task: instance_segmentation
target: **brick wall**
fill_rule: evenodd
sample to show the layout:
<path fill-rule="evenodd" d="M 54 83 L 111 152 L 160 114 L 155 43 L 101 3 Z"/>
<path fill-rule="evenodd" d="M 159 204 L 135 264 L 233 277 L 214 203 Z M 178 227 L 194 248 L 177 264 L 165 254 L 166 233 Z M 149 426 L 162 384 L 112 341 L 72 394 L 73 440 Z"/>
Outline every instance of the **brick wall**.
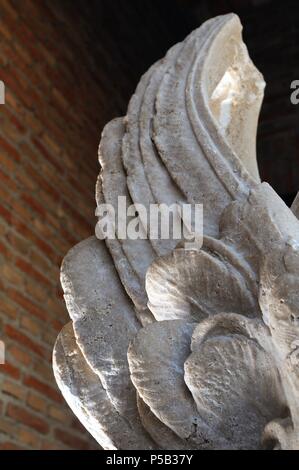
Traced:
<path fill-rule="evenodd" d="M 189 29 L 188 25 L 180 28 L 179 35 L 171 25 L 165 30 L 163 22 L 150 3 L 141 8 L 139 2 L 131 2 L 131 9 L 123 2 L 92 1 L 0 0 L 0 78 L 6 85 L 6 104 L 0 107 L 0 335 L 6 346 L 6 365 L 0 365 L 0 449 L 56 449 L 69 448 L 86 449 L 95 447 L 94 441 L 82 428 L 67 407 L 54 382 L 51 364 L 51 353 L 57 333 L 68 320 L 59 282 L 59 268 L 63 257 L 71 246 L 94 233 L 94 187 L 98 171 L 97 152 L 101 129 L 108 120 L 125 112 L 127 102 L 140 76 L 154 60 L 162 56 L 170 45 L 185 36 Z"/>
<path fill-rule="evenodd" d="M 0 366 L 0 449 L 21 448 L 47 449 L 56 448 L 89 448 L 95 445 L 69 411 L 55 385 L 51 368 L 51 352 L 56 335 L 67 319 L 59 284 L 59 267 L 62 258 L 71 245 L 92 233 L 94 201 L 93 190 L 97 168 L 96 151 L 99 134 L 99 121 L 95 114 L 101 107 L 101 90 L 97 86 L 92 67 L 80 41 L 80 23 L 77 27 L 79 34 L 72 34 L 70 24 L 65 24 L 58 14 L 47 7 L 45 2 L 11 2 L 0 0 L 0 77 L 6 85 L 6 104 L 0 107 L 0 284 L 1 339 L 6 343 L 6 364 Z M 93 92 L 88 93 L 88 85 Z"/>

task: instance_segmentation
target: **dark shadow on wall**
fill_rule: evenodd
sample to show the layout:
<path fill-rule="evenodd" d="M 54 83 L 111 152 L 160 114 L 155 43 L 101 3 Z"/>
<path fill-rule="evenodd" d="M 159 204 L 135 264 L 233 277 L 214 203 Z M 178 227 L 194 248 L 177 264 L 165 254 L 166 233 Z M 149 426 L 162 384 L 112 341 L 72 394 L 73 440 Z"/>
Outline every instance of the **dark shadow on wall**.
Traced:
<path fill-rule="evenodd" d="M 97 41 L 89 46 L 95 56 L 105 58 L 98 61 L 98 67 L 105 67 L 111 78 L 110 89 L 105 90 L 105 83 L 103 87 L 106 100 L 114 100 L 120 94 L 122 99 L 117 108 L 120 114 L 125 114 L 126 105 L 140 77 L 151 64 L 163 56 L 169 47 L 181 40 L 192 30 L 199 26 L 203 21 L 216 15 L 234 12 L 239 15 L 244 28 L 244 39 L 254 62 L 264 76 L 267 84 L 259 125 L 257 143 L 257 152 L 260 171 L 262 179 L 269 182 L 289 204 L 299 188 L 299 128 L 298 123 L 299 107 L 290 103 L 290 83 L 299 77 L 299 1 L 289 0 L 283 2 L 272 0 L 153 0 L 89 0 L 89 12 Z M 64 0 L 64 8 L 80 8 L 81 1 Z M 107 118 L 115 117 L 107 114 Z"/>

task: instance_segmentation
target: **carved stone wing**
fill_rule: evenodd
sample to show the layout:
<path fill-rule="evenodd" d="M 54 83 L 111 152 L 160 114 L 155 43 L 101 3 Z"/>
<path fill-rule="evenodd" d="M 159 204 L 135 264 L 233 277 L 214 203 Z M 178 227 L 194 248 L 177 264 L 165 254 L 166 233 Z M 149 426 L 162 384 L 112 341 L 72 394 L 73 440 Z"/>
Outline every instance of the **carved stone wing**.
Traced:
<path fill-rule="evenodd" d="M 117 208 L 117 196 L 126 196 L 128 203 L 142 204 L 148 211 L 151 204 L 195 203 L 204 205 L 204 234 L 218 237 L 220 217 L 224 208 L 234 199 L 246 197 L 259 180 L 255 152 L 255 141 L 257 121 L 263 94 L 264 81 L 252 63 L 241 37 L 241 25 L 237 15 L 227 15 L 212 19 L 193 32 L 181 43 L 173 47 L 162 60 L 153 65 L 142 78 L 129 104 L 126 118 L 112 121 L 104 129 L 99 151 L 99 157 L 102 169 L 97 187 L 97 203 L 109 202 Z M 144 283 L 145 273 L 155 257 L 168 253 L 176 246 L 177 240 L 119 240 L 107 240 L 108 247 L 125 288 L 136 306 L 142 309 L 146 308 L 147 300 Z"/>
<path fill-rule="evenodd" d="M 67 307 L 72 321 L 61 331 L 54 349 L 54 371 L 57 382 L 67 402 L 85 426 L 105 449 L 218 449 L 299 448 L 298 374 L 299 316 L 299 242 L 298 197 L 290 211 L 270 187 L 259 180 L 255 152 L 256 127 L 263 94 L 264 80 L 252 63 L 241 37 L 241 25 L 237 16 L 232 14 L 209 20 L 174 47 L 143 76 L 129 104 L 126 117 L 112 120 L 104 129 L 99 150 L 101 170 L 96 189 L 98 216 L 104 204 L 109 204 L 117 217 L 124 217 L 119 211 L 119 196 L 125 201 L 125 209 L 133 203 L 149 211 L 152 204 L 204 204 L 203 247 L 189 250 L 175 240 L 152 239 L 142 210 L 136 213 L 145 238 L 137 240 L 121 237 L 118 226 L 113 226 L 113 235 L 104 241 L 92 236 L 70 250 L 63 263 L 61 277 Z M 96 230 L 98 238 L 103 234 Z"/>

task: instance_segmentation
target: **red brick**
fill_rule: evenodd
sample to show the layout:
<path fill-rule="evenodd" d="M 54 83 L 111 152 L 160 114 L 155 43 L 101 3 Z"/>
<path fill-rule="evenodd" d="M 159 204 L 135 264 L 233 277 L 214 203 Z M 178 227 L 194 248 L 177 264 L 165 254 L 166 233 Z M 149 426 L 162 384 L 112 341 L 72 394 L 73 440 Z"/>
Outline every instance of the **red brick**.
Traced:
<path fill-rule="evenodd" d="M 31 179 L 33 179 L 40 188 L 41 191 L 44 190 L 52 197 L 53 201 L 57 203 L 60 199 L 60 195 L 59 192 L 50 185 L 45 178 L 44 178 L 30 165 L 26 165 L 26 170 Z"/>
<path fill-rule="evenodd" d="M 10 232 L 7 237 L 7 239 L 9 243 L 14 249 L 16 251 L 26 256 L 29 252 L 31 245 L 30 246 L 30 241 L 21 236 L 18 235 L 13 232 Z"/>
<path fill-rule="evenodd" d="M 20 378 L 20 370 L 16 367 L 10 363 L 6 361 L 5 364 L 1 364 L 0 367 L 0 372 L 3 374 L 8 375 L 16 380 Z"/>
<path fill-rule="evenodd" d="M 52 156 L 47 150 L 44 146 L 38 139 L 34 138 L 33 137 L 32 141 L 36 147 L 47 160 L 51 162 L 54 167 L 55 167 L 57 171 L 63 173 L 63 167 L 57 162 L 55 158 L 52 157 Z"/>
<path fill-rule="evenodd" d="M 37 433 L 32 432 L 25 428 L 22 428 L 17 431 L 17 435 L 18 439 L 21 443 L 30 447 L 33 449 L 37 450 L 40 448 L 40 444 L 41 440 L 40 439 L 36 434 Z"/>
<path fill-rule="evenodd" d="M 27 278 L 26 280 L 26 284 L 25 289 L 26 293 L 29 297 L 34 298 L 37 302 L 45 304 L 48 296 L 49 294 L 45 288 L 34 281 L 33 279 Z"/>
<path fill-rule="evenodd" d="M 18 167 L 18 163 L 17 165 L 14 160 L 9 156 L 5 155 L 5 153 L 1 153 L 1 167 L 5 170 L 8 175 L 10 175 L 15 172 L 15 171 Z M 17 187 L 16 185 L 15 187 Z"/>
<path fill-rule="evenodd" d="M 34 303 L 19 292 L 16 289 L 10 288 L 7 291 L 7 292 L 11 300 L 18 304 L 25 310 L 29 313 L 38 318 L 42 320 L 46 320 L 47 316 L 46 312 Z"/>
<path fill-rule="evenodd" d="M 48 403 L 46 399 L 35 394 L 31 392 L 30 392 L 27 399 L 27 404 L 33 409 L 40 412 L 45 413 L 48 405 Z"/>
<path fill-rule="evenodd" d="M 38 282 L 47 286 L 51 286 L 51 284 L 49 280 L 35 269 L 36 268 L 33 268 L 31 264 L 27 263 L 24 259 L 20 258 L 16 258 L 16 266 L 26 274 L 30 276 Z"/>
<path fill-rule="evenodd" d="M 5 297 L 0 297 L 0 308 L 1 316 L 7 316 L 13 319 L 15 319 L 17 315 L 17 310 L 16 308 L 10 300 L 9 300 L 6 295 Z"/>
<path fill-rule="evenodd" d="M 64 322 L 61 321 L 56 319 L 52 319 L 54 320 L 51 320 L 51 325 L 57 333 L 60 332 L 64 325 Z"/>
<path fill-rule="evenodd" d="M 6 245 L 0 240 L 0 254 L 6 257 L 7 259 L 8 257 L 10 253 L 10 252 Z"/>
<path fill-rule="evenodd" d="M 26 395 L 26 391 L 23 386 L 17 383 L 8 380 L 4 380 L 1 388 L 3 393 L 14 397 L 23 401 L 24 401 Z"/>
<path fill-rule="evenodd" d="M 21 318 L 21 320 L 20 325 L 22 329 L 25 329 L 35 337 L 39 337 L 44 329 L 44 324 L 40 323 L 42 322 L 39 323 L 36 321 L 27 316 L 25 316 Z"/>
<path fill-rule="evenodd" d="M 33 368 L 33 370 L 36 376 L 38 376 L 40 380 L 45 381 L 51 383 L 53 382 L 53 371 L 51 365 L 51 364 L 40 361 L 34 361 Z"/>
<path fill-rule="evenodd" d="M 18 151 L 8 142 L 3 138 L 0 135 L 0 147 L 1 149 L 6 151 L 9 155 L 12 158 L 16 161 L 19 162 L 20 160 L 20 155 Z M 2 70 L 1 73 L 2 75 Z"/>
<path fill-rule="evenodd" d="M 9 220 L 19 234 L 32 241 L 49 259 L 54 260 L 58 258 L 55 252 L 48 243 L 45 242 L 39 237 L 31 230 L 30 230 L 28 226 L 19 219 L 11 216 L 9 212 Z M 0 217 L 1 215 L 1 204 L 0 206 Z"/>
<path fill-rule="evenodd" d="M 22 195 L 22 200 L 25 201 L 28 206 L 35 212 L 40 216 L 43 218 L 46 218 L 47 212 L 45 208 L 41 205 L 29 194 L 26 193 Z"/>
<path fill-rule="evenodd" d="M 37 186 L 35 182 L 30 178 L 24 170 L 24 168 L 23 168 L 16 174 L 16 178 L 21 189 L 25 189 L 29 191 L 33 191 L 37 189 Z"/>
<path fill-rule="evenodd" d="M 24 278 L 21 273 L 19 273 L 15 266 L 10 261 L 0 267 L 0 271 L 2 278 L 3 279 L 4 279 L 15 286 L 19 286 L 17 287 L 23 286 L 25 281 Z"/>
<path fill-rule="evenodd" d="M 17 192 L 17 186 L 13 179 L 7 175 L 0 169 L 0 183 L 2 184 L 13 193 L 16 192 Z M 8 201 L 5 202 L 8 203 Z"/>
<path fill-rule="evenodd" d="M 24 385 L 36 390 L 50 399 L 59 403 L 63 402 L 60 392 L 57 391 L 50 386 L 44 383 L 32 376 L 26 376 L 24 380 Z"/>
<path fill-rule="evenodd" d="M 16 116 L 9 112 L 9 117 L 10 121 L 19 132 L 23 134 L 26 130 L 26 128 L 24 127 Z"/>
<path fill-rule="evenodd" d="M 77 450 L 86 450 L 90 449 L 90 445 L 85 441 L 74 435 L 64 430 L 57 428 L 54 432 L 55 438 L 57 439 L 72 449 Z"/>
<path fill-rule="evenodd" d="M 54 441 L 50 441 L 46 440 L 47 441 L 43 441 L 41 446 L 41 450 L 64 450 L 68 448 L 64 445 Z"/>
<path fill-rule="evenodd" d="M 17 341 L 17 343 L 22 345 L 29 349 L 36 354 L 42 357 L 48 357 L 49 355 L 44 348 L 32 340 L 27 336 L 12 326 L 10 325 L 6 325 L 5 328 L 5 334 L 10 338 L 16 341 Z"/>
<path fill-rule="evenodd" d="M 6 39 L 10 40 L 12 38 L 12 34 L 8 27 L 5 24 L 5 23 L 1 17 L 0 22 L 0 32 Z"/>
<path fill-rule="evenodd" d="M 18 347 L 19 346 L 12 345 L 8 348 L 9 353 L 16 361 L 21 363 L 25 365 L 25 366 L 29 366 L 31 362 L 32 362 L 31 357 L 28 353 Z"/>
<path fill-rule="evenodd" d="M 0 200 L 1 200 L 5 201 L 8 206 L 9 206 L 13 196 L 13 194 L 2 185 L 0 183 Z M 1 212 L 0 213 L 0 218 L 1 216 Z M 0 210 L 1 211 L 1 208 Z"/>
<path fill-rule="evenodd" d="M 1 0 L 1 7 L 4 11 L 6 20 L 7 18 L 6 14 L 7 15 L 13 19 L 14 21 L 18 19 L 18 14 L 17 12 L 9 1 L 10 0 Z"/>
<path fill-rule="evenodd" d="M 7 223 L 11 223 L 12 219 L 10 211 L 0 204 L 0 217 L 2 217 Z"/>
<path fill-rule="evenodd" d="M 15 433 L 15 425 L 9 420 L 4 418 L 0 418 L 0 433 L 2 433 L 6 435 L 7 438 L 7 436 L 14 437 Z"/>
<path fill-rule="evenodd" d="M 22 423 L 27 426 L 34 429 L 42 434 L 47 434 L 49 431 L 49 426 L 46 421 L 41 418 L 36 416 L 30 412 L 25 409 L 11 403 L 9 403 L 7 407 L 6 414 L 9 417 L 16 420 L 18 422 Z"/>
<path fill-rule="evenodd" d="M 68 413 L 64 410 L 55 406 L 50 406 L 49 408 L 48 415 L 52 418 L 60 422 L 65 424 L 70 423 L 72 418 L 69 412 Z"/>
<path fill-rule="evenodd" d="M 21 446 L 9 441 L 4 441 L 6 442 L 0 443 L 0 450 L 25 450 L 25 448 L 21 447 Z"/>

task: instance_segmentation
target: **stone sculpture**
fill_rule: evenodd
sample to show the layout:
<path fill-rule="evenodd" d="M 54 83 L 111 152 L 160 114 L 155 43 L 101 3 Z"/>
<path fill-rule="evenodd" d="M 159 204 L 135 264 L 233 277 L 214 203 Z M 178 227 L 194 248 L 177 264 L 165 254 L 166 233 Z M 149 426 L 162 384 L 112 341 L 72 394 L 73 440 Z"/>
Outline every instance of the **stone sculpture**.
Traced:
<path fill-rule="evenodd" d="M 118 196 L 126 196 L 129 202 L 141 203 L 146 207 L 153 203 L 202 203 L 204 208 L 204 236 L 202 248 L 189 250 L 171 240 L 124 240 L 116 238 L 102 241 L 93 236 L 75 246 L 64 259 L 61 275 L 66 304 L 72 321 L 63 328 L 56 342 L 53 358 L 56 380 L 67 402 L 86 428 L 104 449 L 299 449 L 299 443 L 299 325 L 299 243 L 298 198 L 291 211 L 268 184 L 260 182 L 255 155 L 256 126 L 263 96 L 264 80 L 252 63 L 241 37 L 241 25 L 237 15 L 231 14 L 209 20 L 172 49 L 143 76 L 130 102 L 126 117 L 113 120 L 104 128 L 99 153 L 102 170 L 97 183 L 96 196 L 98 205 L 104 202 L 116 205 Z"/>

